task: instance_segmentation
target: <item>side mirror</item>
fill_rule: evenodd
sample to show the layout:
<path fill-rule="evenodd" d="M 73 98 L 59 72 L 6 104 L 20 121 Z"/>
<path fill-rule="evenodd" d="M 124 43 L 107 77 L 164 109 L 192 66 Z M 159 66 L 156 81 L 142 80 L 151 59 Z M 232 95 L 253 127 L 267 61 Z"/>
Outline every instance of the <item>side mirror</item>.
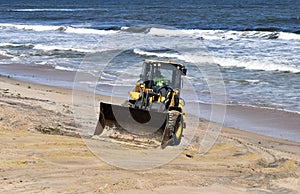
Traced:
<path fill-rule="evenodd" d="M 185 76 L 187 72 L 187 69 L 184 67 L 182 68 L 182 72 Z"/>

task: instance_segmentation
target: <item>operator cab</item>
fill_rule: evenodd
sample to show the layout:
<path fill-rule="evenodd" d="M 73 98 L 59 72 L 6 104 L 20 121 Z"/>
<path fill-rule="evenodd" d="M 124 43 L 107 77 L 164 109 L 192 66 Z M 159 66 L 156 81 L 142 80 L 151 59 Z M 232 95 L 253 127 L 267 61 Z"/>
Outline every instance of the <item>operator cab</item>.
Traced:
<path fill-rule="evenodd" d="M 186 75 L 187 70 L 186 69 L 183 65 L 178 63 L 174 63 L 170 61 L 168 62 L 145 60 L 143 64 L 143 67 L 141 77 L 141 81 L 145 83 L 147 89 L 148 88 L 155 89 L 154 87 L 170 86 L 171 87 L 175 89 L 181 89 L 182 84 L 181 83 L 181 77 L 182 75 Z"/>

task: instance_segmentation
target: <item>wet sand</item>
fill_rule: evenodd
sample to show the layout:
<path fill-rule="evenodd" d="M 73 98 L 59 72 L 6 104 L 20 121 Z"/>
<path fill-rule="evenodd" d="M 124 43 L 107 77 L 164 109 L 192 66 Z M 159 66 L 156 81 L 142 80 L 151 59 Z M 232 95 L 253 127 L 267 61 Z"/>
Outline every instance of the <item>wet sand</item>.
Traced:
<path fill-rule="evenodd" d="M 54 69 L 55 68 L 49 65 L 27 65 L 15 63 L 10 63 L 12 64 L 1 64 L 0 67 L 0 75 L 10 77 L 16 79 L 39 84 L 39 83 L 43 83 L 45 85 L 53 86 L 57 86 L 65 88 L 72 88 L 72 83 L 73 83 L 76 72 L 62 70 Z"/>
<path fill-rule="evenodd" d="M 245 131 L 277 138 L 282 139 L 288 140 L 296 142 L 300 142 L 300 114 L 281 110 L 268 109 L 264 108 L 250 107 L 238 105 L 226 105 L 226 114 L 224 120 L 224 125 Z M 207 104 L 199 104 L 201 110 L 200 117 L 210 121 L 211 105 Z M 220 105 L 214 105 L 218 107 Z"/>
<path fill-rule="evenodd" d="M 1 152 L 0 159 L 0 193 L 141 193 L 168 193 L 172 192 L 185 193 L 298 193 L 300 189 L 300 143 L 263 136 L 222 126 L 222 131 L 214 145 L 204 154 L 199 154 L 201 137 L 209 122 L 202 120 L 190 145 L 182 150 L 175 159 L 161 166 L 144 170 L 128 170 L 116 167 L 111 163 L 104 162 L 87 147 L 87 140 L 81 138 L 78 134 L 78 127 L 74 121 L 74 110 L 72 106 L 72 90 L 29 83 L 20 81 L 5 77 L 0 77 L 0 148 Z M 114 149 L 117 143 L 113 142 L 101 142 L 101 140 L 91 140 L 115 154 L 124 154 Z M 107 100 L 105 96 L 96 96 L 96 101 Z M 155 156 L 147 155 L 150 162 Z M 82 91 L 82 97 L 90 95 Z M 143 148 L 139 148 L 137 152 L 143 152 Z"/>

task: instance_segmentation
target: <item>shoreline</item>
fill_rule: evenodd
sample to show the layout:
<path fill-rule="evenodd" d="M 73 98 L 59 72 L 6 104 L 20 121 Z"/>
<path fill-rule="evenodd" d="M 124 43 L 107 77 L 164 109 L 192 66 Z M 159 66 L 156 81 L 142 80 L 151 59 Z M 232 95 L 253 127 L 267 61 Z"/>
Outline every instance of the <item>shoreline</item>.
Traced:
<path fill-rule="evenodd" d="M 300 126 L 300 113 L 291 112 L 284 110 L 280 110 L 265 108 L 240 105 L 234 105 L 233 104 L 221 106 L 226 106 L 226 110 L 224 122 L 220 124 L 241 130 L 254 133 L 296 142 L 300 142 L 300 130 L 298 126 Z M 20 81 L 25 82 L 68 89 L 72 90 L 73 88 L 74 80 L 76 76 L 76 72 L 63 70 L 59 70 L 54 68 L 41 68 L 38 66 L 21 66 L 18 64 L 12 64 L 8 65 L 2 64 L 0 66 L 1 71 L 0 76 L 9 77 Z M 201 112 L 196 114 L 201 118 L 208 120 L 210 120 L 211 114 L 211 104 L 199 103 L 200 111 Z M 89 88 L 83 84 L 81 89 L 84 91 L 93 92 L 93 88 Z M 48 83 L 44 83 L 47 79 Z M 39 83 L 39 81 L 43 81 L 43 83 Z M 110 96 L 106 96 L 106 98 L 110 98 Z M 217 107 L 220 105 L 213 105 Z"/>
<path fill-rule="evenodd" d="M 69 99 L 64 99 L 63 101 L 67 103 L 72 103 L 72 100 L 73 90 L 68 88 L 64 88 L 53 86 L 35 83 L 25 81 L 12 78 L 9 78 L 5 76 L 0 75 L 0 83 L 5 83 L 9 85 L 14 85 L 18 86 L 22 85 L 26 88 L 31 89 L 31 87 L 35 87 L 36 90 L 46 91 L 47 92 L 51 92 L 56 91 L 55 93 L 68 95 Z M 199 117 L 200 120 L 206 122 L 206 123 L 210 123 L 223 126 L 222 127 L 221 133 L 223 130 L 225 133 L 242 134 L 247 134 L 247 136 L 252 137 L 256 136 L 269 141 L 271 142 L 274 141 L 278 142 L 289 143 L 292 145 L 300 145 L 299 142 L 281 138 L 279 137 L 274 137 L 262 134 L 260 134 L 249 131 L 244 130 L 229 126 L 216 123 L 205 118 L 203 118 Z M 98 102 L 103 101 L 110 101 L 110 96 L 96 95 L 95 98 Z M 89 91 L 75 91 L 79 94 L 90 96 L 90 95 Z M 4 89 L 0 88 L 0 94 L 3 98 L 3 93 L 6 93 L 6 90 L 10 91 L 9 89 L 4 87 Z M 296 153 L 300 155 L 300 149 L 295 152 Z M 19 94 L 16 89 L 14 92 L 19 96 Z M 50 96 L 49 99 L 53 98 L 53 96 Z M 26 95 L 31 95 L 27 93 L 26 91 Z M 121 99 L 117 100 L 115 101 L 121 101 L 119 100 Z M 26 87 L 27 84 L 27 88 Z"/>

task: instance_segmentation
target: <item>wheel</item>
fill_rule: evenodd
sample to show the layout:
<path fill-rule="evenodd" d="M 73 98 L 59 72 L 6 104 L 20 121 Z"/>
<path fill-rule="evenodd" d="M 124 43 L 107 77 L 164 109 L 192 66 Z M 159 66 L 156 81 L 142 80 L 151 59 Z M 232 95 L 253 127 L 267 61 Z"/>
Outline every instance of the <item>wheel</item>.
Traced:
<path fill-rule="evenodd" d="M 162 144 L 162 148 L 164 149 L 165 147 L 171 145 L 169 146 L 179 145 L 181 141 L 183 130 L 183 119 L 181 113 L 177 111 L 169 111 L 169 115 L 167 124 L 163 135 Z"/>

